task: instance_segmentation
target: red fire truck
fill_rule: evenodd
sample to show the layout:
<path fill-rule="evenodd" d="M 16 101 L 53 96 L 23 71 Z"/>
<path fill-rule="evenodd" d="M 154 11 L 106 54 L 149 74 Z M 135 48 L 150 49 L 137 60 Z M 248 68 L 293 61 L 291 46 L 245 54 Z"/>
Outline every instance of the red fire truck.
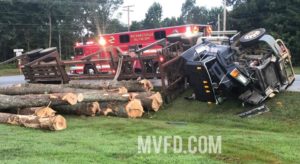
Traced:
<path fill-rule="evenodd" d="M 125 53 L 130 54 L 130 52 L 134 52 L 136 50 L 144 47 L 152 43 L 172 35 L 178 36 L 179 35 L 186 37 L 198 35 L 201 36 L 205 36 L 210 35 L 211 31 L 211 25 L 189 24 L 191 25 L 183 25 L 179 26 L 167 27 L 137 31 L 124 32 L 111 34 L 105 34 L 98 37 L 96 41 L 89 41 L 85 43 L 76 43 L 75 48 L 74 46 L 75 54 L 72 60 L 81 60 L 86 57 L 91 55 L 97 53 L 97 55 L 93 55 L 92 59 L 106 59 L 110 57 L 110 53 L 106 50 L 110 47 L 117 47 Z M 77 64 L 70 67 L 71 73 L 76 74 L 82 74 L 80 73 L 88 74 L 93 72 L 88 65 Z M 111 69 L 110 63 L 104 60 L 96 64 L 96 67 L 99 72 L 111 74 L 115 73 L 115 70 Z M 152 49 L 149 49 L 144 52 L 143 55 L 151 55 L 155 54 L 160 47 L 155 45 Z M 164 58 L 159 58 L 160 62 L 164 62 Z M 154 62 L 159 62 L 158 60 Z"/>

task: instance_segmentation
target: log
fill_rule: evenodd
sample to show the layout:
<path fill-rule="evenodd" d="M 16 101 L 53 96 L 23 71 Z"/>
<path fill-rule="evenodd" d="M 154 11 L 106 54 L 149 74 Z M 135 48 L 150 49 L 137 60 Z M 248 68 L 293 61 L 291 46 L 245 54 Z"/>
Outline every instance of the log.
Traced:
<path fill-rule="evenodd" d="M 70 105 L 74 105 L 77 104 L 78 100 L 78 96 L 79 97 L 79 101 L 83 101 L 83 96 L 82 94 L 66 93 L 65 94 L 59 93 L 52 93 L 54 94 L 50 94 L 50 99 L 56 99 L 68 102 Z"/>
<path fill-rule="evenodd" d="M 52 109 L 53 108 L 47 107 L 29 107 L 31 108 L 18 109 L 16 113 L 20 115 L 34 115 L 40 117 L 54 117 L 56 113 L 57 112 Z"/>
<path fill-rule="evenodd" d="M 86 90 L 71 88 L 69 88 L 62 85 L 46 84 L 37 84 L 27 83 L 25 84 L 20 84 L 7 87 L 0 87 L 0 94 L 9 95 L 18 95 L 37 94 L 42 94 L 61 93 L 78 93 L 88 91 Z"/>
<path fill-rule="evenodd" d="M 53 106 L 53 110 L 54 109 L 60 114 L 71 114 L 80 115 L 91 116 L 95 116 L 99 111 L 100 113 L 100 106 L 98 102 L 82 102 L 72 106 L 69 105 L 65 105 Z"/>
<path fill-rule="evenodd" d="M 77 104 L 76 95 L 71 93 L 63 93 L 57 94 L 59 93 L 52 95 L 47 94 L 31 95 L 17 95 L 13 96 L 5 95 L 0 95 L 0 110 L 14 108 L 24 108 L 31 107 L 48 106 L 51 102 L 51 105 L 65 105 L 69 104 L 74 105 L 76 101 Z"/>
<path fill-rule="evenodd" d="M 115 92 L 99 91 L 96 91 L 92 92 L 82 92 L 83 98 L 83 102 L 95 102 L 93 101 L 104 102 L 115 101 L 128 102 L 129 98 L 129 94 L 120 94 Z"/>
<path fill-rule="evenodd" d="M 142 105 L 144 108 L 144 110 L 150 111 L 154 111 L 157 112 L 159 110 L 163 103 L 163 100 L 161 94 L 158 92 L 141 92 L 139 93 L 130 93 L 129 98 L 130 99 L 137 99 L 141 100 Z"/>
<path fill-rule="evenodd" d="M 32 115 L 20 115 L 4 113 L 0 113 L 0 123 L 4 123 L 13 125 L 26 126 L 24 127 L 35 128 L 44 129 L 56 131 L 65 129 L 67 126 L 65 118 L 59 115 L 52 117 L 40 117 Z"/>
<path fill-rule="evenodd" d="M 122 87 L 126 88 L 128 92 L 147 92 L 152 90 L 153 88 L 153 87 L 152 83 L 148 80 L 144 79 L 145 80 L 137 81 L 132 81 L 134 80 L 126 81 L 107 81 L 103 80 L 95 81 L 70 81 L 69 84 L 65 84 L 65 86 L 73 88 L 92 89 L 102 90 L 103 89 L 108 90 L 113 89 L 117 89 Z"/>
<path fill-rule="evenodd" d="M 95 90 L 99 90 L 118 91 L 122 93 L 126 92 L 142 92 L 149 91 L 153 89 L 153 86 L 151 82 L 147 80 L 142 80 L 140 81 L 121 81 L 117 82 L 113 81 L 71 81 L 70 84 L 57 85 L 51 84 L 34 84 L 30 83 L 24 84 L 20 84 L 8 87 L 0 87 L 0 94 L 11 95 L 15 95 L 38 94 L 61 93 L 66 93 L 68 92 L 73 93 L 77 93 L 84 92 L 84 90 L 88 89 Z"/>
<path fill-rule="evenodd" d="M 118 91 L 117 93 L 114 89 L 110 91 L 100 90 L 80 89 L 63 87 L 63 85 L 43 84 L 23 84 L 21 85 L 17 85 L 12 87 L 0 88 L 0 92 L 1 94 L 12 95 L 16 95 L 37 94 L 41 94 L 50 93 L 55 97 L 56 93 L 76 93 L 77 97 L 77 101 L 80 102 L 84 101 L 85 102 L 106 101 L 128 101 L 128 95 L 122 93 L 126 93 L 125 88 L 122 87 L 116 90 Z"/>
<path fill-rule="evenodd" d="M 69 106 L 71 105 L 64 105 L 52 106 L 52 108 L 46 107 L 33 107 L 21 109 L 13 109 L 8 112 L 10 113 L 14 113 L 22 115 L 35 115 L 41 117 L 50 117 L 55 116 L 56 113 L 63 114 L 86 115 L 84 116 L 94 116 L 100 111 L 100 107 L 98 102 L 94 102 L 88 103 L 82 102 L 75 105 Z"/>
<path fill-rule="evenodd" d="M 100 103 L 100 109 L 101 107 L 100 115 L 103 115 L 108 116 L 108 115 L 121 117 L 136 118 L 142 117 L 144 111 L 140 100 L 134 99 L 132 101 L 131 99 L 128 103 L 122 102 L 116 102 L 118 101 L 112 102 Z"/>

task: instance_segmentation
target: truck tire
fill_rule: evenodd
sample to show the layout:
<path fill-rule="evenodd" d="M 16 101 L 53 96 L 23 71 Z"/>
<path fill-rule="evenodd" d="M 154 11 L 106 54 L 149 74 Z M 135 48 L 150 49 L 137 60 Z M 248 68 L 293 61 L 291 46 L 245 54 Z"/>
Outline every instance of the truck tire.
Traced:
<path fill-rule="evenodd" d="M 90 64 L 88 64 L 84 66 L 84 71 L 83 72 L 84 74 L 88 74 L 91 75 L 96 74 L 97 70 L 94 70 L 94 66 Z"/>
<path fill-rule="evenodd" d="M 245 46 L 249 46 L 252 45 L 258 41 L 266 32 L 267 31 L 263 28 L 258 28 L 260 29 L 256 29 L 249 32 L 243 35 L 240 39 L 240 43 Z"/>

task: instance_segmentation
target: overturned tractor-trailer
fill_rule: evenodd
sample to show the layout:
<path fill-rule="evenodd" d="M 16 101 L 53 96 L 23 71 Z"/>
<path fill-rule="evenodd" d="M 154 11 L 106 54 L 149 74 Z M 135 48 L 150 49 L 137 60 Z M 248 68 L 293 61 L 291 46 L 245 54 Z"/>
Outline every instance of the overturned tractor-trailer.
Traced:
<path fill-rule="evenodd" d="M 292 65 L 290 52 L 281 39 L 274 39 L 271 35 L 267 34 L 265 29 L 261 28 L 247 33 L 240 37 L 240 34 L 235 34 L 231 39 L 221 38 L 216 39 L 210 38 L 201 38 L 198 40 L 198 44 L 183 53 L 181 57 L 185 62 L 184 71 L 189 80 L 190 84 L 194 90 L 194 97 L 199 100 L 204 101 L 220 103 L 227 97 L 237 97 L 245 103 L 257 105 L 262 103 L 266 98 L 275 96 L 275 94 L 287 89 L 295 80 L 295 76 Z"/>

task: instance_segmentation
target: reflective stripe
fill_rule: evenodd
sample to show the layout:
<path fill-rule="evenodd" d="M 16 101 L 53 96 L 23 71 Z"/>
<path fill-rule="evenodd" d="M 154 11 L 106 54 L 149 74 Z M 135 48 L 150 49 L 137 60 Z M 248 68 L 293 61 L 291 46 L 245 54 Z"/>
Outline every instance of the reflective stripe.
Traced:
<path fill-rule="evenodd" d="M 157 53 L 157 50 L 159 49 L 152 49 L 144 51 L 144 53 Z"/>
<path fill-rule="evenodd" d="M 83 66 L 71 66 L 70 69 L 71 71 L 76 70 L 83 70 Z"/>
<path fill-rule="evenodd" d="M 70 69 L 71 71 L 76 70 L 83 70 L 84 67 L 82 66 L 71 66 Z M 99 69 L 105 69 L 110 68 L 110 65 L 99 65 L 101 66 L 97 65 L 96 68 Z"/>
<path fill-rule="evenodd" d="M 110 65 L 99 65 L 101 66 L 97 65 L 96 67 L 97 69 L 110 68 Z"/>

